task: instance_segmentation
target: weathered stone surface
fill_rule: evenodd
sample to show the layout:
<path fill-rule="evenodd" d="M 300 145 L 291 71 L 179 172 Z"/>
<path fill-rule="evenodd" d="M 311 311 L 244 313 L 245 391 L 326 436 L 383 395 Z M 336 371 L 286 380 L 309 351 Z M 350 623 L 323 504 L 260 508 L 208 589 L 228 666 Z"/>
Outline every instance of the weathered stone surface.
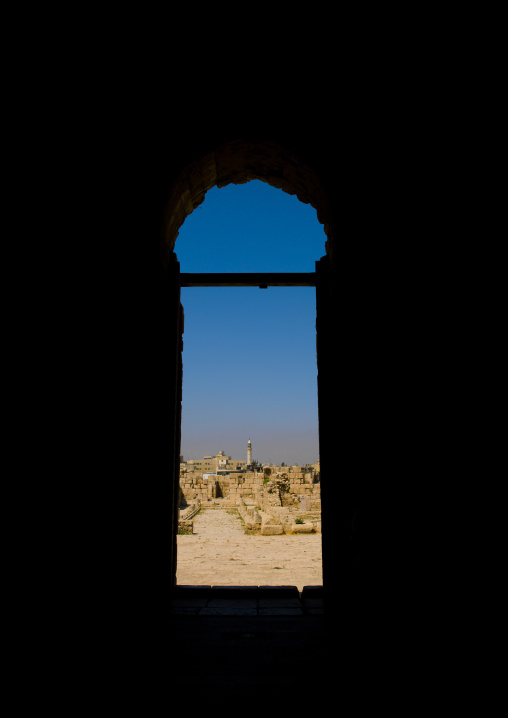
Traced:
<path fill-rule="evenodd" d="M 309 522 L 304 522 L 306 523 L 300 524 L 295 523 L 292 528 L 294 534 L 302 533 L 310 533 L 314 532 L 314 524 Z"/>
<path fill-rule="evenodd" d="M 259 523 L 245 522 L 244 527 L 244 532 L 249 535 L 259 534 L 261 531 L 261 524 Z"/>
<path fill-rule="evenodd" d="M 311 508 L 311 502 L 310 497 L 305 495 L 301 495 L 300 498 L 300 510 L 305 511 L 309 511 Z"/>
<path fill-rule="evenodd" d="M 322 585 L 322 561 L 321 536 L 314 533 L 297 535 L 260 535 L 259 528 L 256 534 L 246 535 L 239 517 L 227 510 L 204 508 L 195 516 L 194 535 L 178 535 L 178 585 L 253 585 L 274 587 L 297 586 L 300 590 L 307 585 Z"/>
<path fill-rule="evenodd" d="M 303 473 L 300 466 L 280 467 L 270 467 L 270 474 L 250 472 L 234 475 L 221 476 L 218 480 L 213 477 L 203 478 L 203 474 L 188 467 L 194 464 L 190 462 L 182 471 L 180 482 L 184 501 L 190 502 L 197 498 L 203 505 L 221 498 L 222 505 L 237 506 L 244 523 L 244 529 L 246 534 L 258 534 L 261 524 L 283 526 L 279 534 L 290 534 L 295 533 L 292 528 L 300 510 L 304 514 L 312 511 L 321 514 L 320 483 L 313 483 L 315 476 L 319 476 L 319 465 L 315 466 L 314 473 Z M 285 475 L 286 481 L 279 485 L 278 480 Z M 309 529 L 299 529 L 297 533 L 305 533 Z M 315 532 L 320 532 L 320 525 L 314 527 Z"/>
<path fill-rule="evenodd" d="M 261 527 L 261 535 L 280 535 L 284 533 L 283 528 L 281 524 L 270 524 L 264 523 Z"/>

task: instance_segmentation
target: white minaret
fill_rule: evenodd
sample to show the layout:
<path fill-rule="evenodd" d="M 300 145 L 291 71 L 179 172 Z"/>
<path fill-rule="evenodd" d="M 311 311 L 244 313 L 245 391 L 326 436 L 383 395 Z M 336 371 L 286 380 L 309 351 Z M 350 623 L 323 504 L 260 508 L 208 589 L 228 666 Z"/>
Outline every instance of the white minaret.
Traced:
<path fill-rule="evenodd" d="M 252 463 L 252 447 L 250 438 L 249 438 L 247 446 L 247 465 L 251 465 Z"/>

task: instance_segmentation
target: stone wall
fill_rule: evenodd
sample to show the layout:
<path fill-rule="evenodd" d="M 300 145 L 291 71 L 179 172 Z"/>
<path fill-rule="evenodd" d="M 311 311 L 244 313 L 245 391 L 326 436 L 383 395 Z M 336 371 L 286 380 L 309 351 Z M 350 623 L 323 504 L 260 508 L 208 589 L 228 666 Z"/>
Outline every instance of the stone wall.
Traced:
<path fill-rule="evenodd" d="M 197 499 L 195 499 L 183 509 L 179 509 L 178 528 L 178 532 L 193 533 L 193 523 L 192 519 L 199 511 L 201 507 L 201 502 Z"/>
<path fill-rule="evenodd" d="M 262 516 L 257 507 L 252 504 L 247 505 L 241 496 L 237 502 L 238 511 L 244 522 L 244 531 L 248 534 L 256 534 L 260 533 L 262 522 Z"/>
<path fill-rule="evenodd" d="M 207 476 L 186 471 L 180 478 L 180 485 L 184 501 L 191 504 L 210 502 L 219 499 L 226 506 L 236 507 L 244 522 L 244 529 L 246 533 L 269 535 L 321 532 L 321 492 L 319 483 L 313 483 L 313 473 L 304 473 L 297 467 L 282 467 L 276 471 L 271 472 L 270 479 L 262 472 L 234 473 L 223 476 Z M 288 478 L 289 492 L 284 494 L 283 506 L 277 491 L 273 492 L 273 485 L 270 480 L 284 473 Z"/>
<path fill-rule="evenodd" d="M 224 498 L 229 505 L 236 506 L 238 499 L 244 497 L 253 497 L 265 478 L 262 473 L 232 473 L 225 476 L 210 476 L 204 479 L 202 474 L 196 474 L 192 472 L 187 472 L 180 477 L 180 485 L 184 498 L 187 502 L 198 499 L 204 502 L 217 498 Z"/>
<path fill-rule="evenodd" d="M 305 512 L 296 507 L 281 506 L 277 495 L 265 492 L 261 485 L 258 489 L 255 499 L 239 497 L 236 504 L 240 515 L 244 522 L 244 531 L 249 534 L 274 535 L 309 533 L 321 533 L 321 519 L 319 511 L 315 511 L 313 516 L 304 518 Z"/>
<path fill-rule="evenodd" d="M 189 501 L 198 498 L 203 501 L 219 497 L 231 500 L 231 505 L 236 505 L 236 499 L 240 497 L 255 497 L 266 478 L 262 472 L 233 472 L 223 476 L 209 476 L 204 479 L 202 473 L 187 471 L 180 476 L 180 484 L 185 500 Z M 320 483 L 313 483 L 313 474 L 300 471 L 298 467 L 283 467 L 271 474 L 272 478 L 285 472 L 289 479 L 290 493 L 296 496 L 309 496 L 316 509 L 320 509 Z"/>

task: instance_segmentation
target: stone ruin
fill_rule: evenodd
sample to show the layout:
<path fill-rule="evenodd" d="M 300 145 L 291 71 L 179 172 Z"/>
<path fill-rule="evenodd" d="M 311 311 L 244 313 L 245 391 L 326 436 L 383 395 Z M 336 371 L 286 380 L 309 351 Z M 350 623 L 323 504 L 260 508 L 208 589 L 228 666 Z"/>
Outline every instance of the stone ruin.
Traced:
<path fill-rule="evenodd" d="M 192 517 L 203 507 L 212 506 L 235 507 L 244 523 L 244 531 L 249 534 L 271 535 L 321 533 L 321 502 L 320 485 L 313 472 L 304 472 L 297 466 L 261 472 L 232 473 L 224 476 L 184 474 L 180 480 L 180 498 L 179 532 L 192 533 Z"/>

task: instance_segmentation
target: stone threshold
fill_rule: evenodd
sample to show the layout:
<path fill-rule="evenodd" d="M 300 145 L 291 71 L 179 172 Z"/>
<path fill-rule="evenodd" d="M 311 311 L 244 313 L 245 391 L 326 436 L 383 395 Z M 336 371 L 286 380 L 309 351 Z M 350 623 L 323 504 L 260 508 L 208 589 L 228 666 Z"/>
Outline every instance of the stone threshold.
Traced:
<path fill-rule="evenodd" d="M 305 586 L 300 592 L 296 586 L 202 586 L 178 585 L 175 589 L 170 609 L 171 615 L 212 616 L 288 616 L 324 615 L 324 598 L 322 586 Z"/>

